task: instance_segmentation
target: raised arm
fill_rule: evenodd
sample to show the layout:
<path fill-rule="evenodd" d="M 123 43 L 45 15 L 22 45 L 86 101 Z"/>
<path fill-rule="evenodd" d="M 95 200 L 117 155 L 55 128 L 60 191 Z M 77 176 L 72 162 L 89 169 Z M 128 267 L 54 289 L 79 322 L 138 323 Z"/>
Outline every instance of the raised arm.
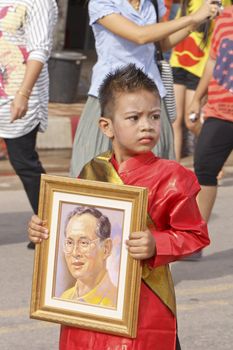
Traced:
<path fill-rule="evenodd" d="M 203 6 L 197 11 L 193 14 L 192 14 L 195 18 L 195 24 L 190 25 L 187 27 L 183 29 L 173 32 L 170 36 L 166 38 L 161 42 L 161 46 L 164 51 L 166 51 L 170 49 L 175 46 L 187 36 L 187 32 L 189 36 L 191 31 L 195 31 L 197 27 L 199 27 L 200 23 L 202 23 L 209 17 L 210 19 L 214 19 L 215 17 L 219 15 L 222 10 L 218 5 L 210 5 L 210 2 L 205 2 Z M 209 7 L 211 7 L 210 14 L 211 12 L 210 16 L 208 16 L 203 19 L 203 16 L 208 10 Z"/>
<path fill-rule="evenodd" d="M 210 17 L 215 16 L 218 10 L 218 6 L 210 4 L 212 0 L 208 0 L 198 11 L 188 16 L 181 17 L 181 18 L 166 22 L 162 23 L 158 23 L 142 26 L 136 24 L 119 14 L 109 14 L 98 20 L 99 25 L 100 24 L 113 33 L 119 36 L 135 43 L 141 45 L 152 42 L 162 41 L 162 46 L 167 49 L 177 44 L 177 42 L 181 40 L 187 36 L 192 28 L 201 23 L 207 18 Z M 178 31 L 177 35 L 173 34 Z M 172 36 L 169 38 L 170 34 Z M 163 39 L 165 41 L 163 44 Z"/>

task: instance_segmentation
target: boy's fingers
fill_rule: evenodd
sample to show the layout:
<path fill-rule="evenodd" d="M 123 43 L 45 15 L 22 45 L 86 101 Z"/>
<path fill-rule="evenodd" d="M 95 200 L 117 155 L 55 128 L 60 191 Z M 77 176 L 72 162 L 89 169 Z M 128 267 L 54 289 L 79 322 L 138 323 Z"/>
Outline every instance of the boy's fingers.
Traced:
<path fill-rule="evenodd" d="M 47 232 L 48 234 L 48 229 L 45 227 L 47 223 L 46 221 L 42 221 L 38 216 L 34 215 L 31 219 L 32 220 L 28 223 L 28 227 L 29 227 L 33 230 L 43 232 Z"/>
<path fill-rule="evenodd" d="M 130 249 L 129 248 L 129 252 L 130 256 L 134 258 L 135 259 L 144 260 L 149 258 L 155 255 L 155 252 L 149 252 L 148 249 L 142 250 L 133 250 L 136 248 Z"/>
<path fill-rule="evenodd" d="M 36 236 L 40 236 L 44 234 L 47 234 L 48 233 L 48 229 L 47 232 L 45 228 L 41 228 L 41 226 L 36 226 L 38 227 L 34 226 L 36 227 L 29 226 L 28 229 L 28 233 L 31 235 Z"/>
<path fill-rule="evenodd" d="M 147 259 L 147 258 L 146 254 L 140 253 L 130 253 L 130 256 L 135 259 L 139 260 L 143 260 Z"/>
<path fill-rule="evenodd" d="M 33 240 L 34 243 L 40 242 L 42 238 L 43 239 L 47 239 L 48 238 L 48 234 L 49 232 L 47 228 L 42 226 L 41 227 L 41 222 L 42 222 L 41 220 L 39 221 L 40 225 L 34 222 L 36 221 L 30 221 L 28 225 L 28 231 L 29 239 Z"/>
<path fill-rule="evenodd" d="M 130 237 L 130 241 L 132 239 L 139 239 L 144 236 L 145 236 L 145 232 L 139 231 L 140 232 L 135 232 L 131 233 Z"/>
<path fill-rule="evenodd" d="M 37 235 L 42 234 L 40 233 L 44 234 L 48 234 L 49 230 L 48 232 L 48 229 L 42 226 L 34 224 L 30 224 L 28 227 L 28 229 L 31 233 L 35 233 Z"/>
<path fill-rule="evenodd" d="M 136 246 L 134 247 L 141 246 L 147 246 L 149 244 L 149 240 L 147 236 L 145 235 L 142 236 L 137 238 L 131 238 L 130 236 L 130 239 L 126 241 L 126 244 L 129 246 L 133 246 L 131 247 Z"/>
<path fill-rule="evenodd" d="M 147 252 L 148 250 L 148 248 L 144 246 L 145 247 L 141 246 L 130 246 L 128 249 L 129 253 L 132 254 L 143 254 Z"/>
<path fill-rule="evenodd" d="M 133 232 L 130 236 L 128 240 L 126 240 L 126 244 L 130 246 L 133 245 L 131 246 L 136 246 L 144 244 L 144 240 L 146 237 L 145 232 Z"/>
<path fill-rule="evenodd" d="M 129 239 L 131 240 L 127 240 L 126 243 L 128 247 L 141 247 L 143 244 L 143 240 L 141 239 Z"/>
<path fill-rule="evenodd" d="M 30 239 L 33 243 L 37 244 L 35 243 L 41 243 L 42 241 L 42 239 L 38 237 L 31 237 Z"/>
<path fill-rule="evenodd" d="M 30 224 L 32 225 L 35 224 L 42 226 L 46 226 L 47 224 L 47 220 L 43 220 L 38 217 L 37 215 L 33 215 L 29 223 Z"/>
<path fill-rule="evenodd" d="M 128 251 L 131 256 L 137 259 L 141 259 L 143 255 L 144 259 L 147 259 L 149 257 L 153 256 L 155 253 L 155 249 L 150 246 L 146 245 L 141 245 L 141 244 L 137 246 L 135 245 L 128 245 Z"/>
<path fill-rule="evenodd" d="M 32 222 L 36 224 L 40 224 L 41 225 L 43 221 L 36 215 L 33 215 L 30 221 L 30 224 Z"/>

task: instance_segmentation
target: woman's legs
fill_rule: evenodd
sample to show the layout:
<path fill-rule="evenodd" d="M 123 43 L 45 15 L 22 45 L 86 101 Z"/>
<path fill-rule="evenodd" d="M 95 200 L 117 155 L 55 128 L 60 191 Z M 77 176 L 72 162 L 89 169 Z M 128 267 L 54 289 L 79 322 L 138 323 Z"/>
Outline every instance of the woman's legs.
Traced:
<path fill-rule="evenodd" d="M 185 135 L 183 143 L 183 147 L 187 156 L 194 153 L 195 143 L 195 136 L 196 136 L 192 129 L 194 123 L 191 122 L 187 113 L 187 112 L 192 100 L 195 93 L 195 91 L 194 90 L 186 89 L 185 96 L 184 118 L 183 132 Z"/>
<path fill-rule="evenodd" d="M 40 162 L 38 154 L 36 150 L 36 139 L 38 130 L 38 126 L 27 134 L 20 137 L 15 138 L 11 139 L 4 139 L 6 143 L 8 152 L 9 160 L 13 167 L 16 173 L 20 178 L 22 182 L 30 203 L 35 214 L 37 214 L 38 210 L 39 193 L 40 185 L 40 178 L 42 173 L 46 173 Z"/>
<path fill-rule="evenodd" d="M 194 167 L 199 183 L 201 186 L 201 190 L 198 195 L 197 199 L 199 208 L 203 218 L 208 223 L 217 194 L 217 177 L 226 160 L 233 148 L 233 123 L 216 118 L 208 118 L 203 125 L 196 147 L 194 161 Z"/>
<path fill-rule="evenodd" d="M 174 141 L 176 160 L 180 162 L 182 148 L 183 138 L 183 132 L 182 128 L 184 119 L 185 97 L 185 95 L 186 87 L 183 85 L 177 84 L 174 84 L 175 97 L 176 101 L 176 108 L 177 114 L 175 122 L 171 125 L 173 125 L 174 137 Z"/>

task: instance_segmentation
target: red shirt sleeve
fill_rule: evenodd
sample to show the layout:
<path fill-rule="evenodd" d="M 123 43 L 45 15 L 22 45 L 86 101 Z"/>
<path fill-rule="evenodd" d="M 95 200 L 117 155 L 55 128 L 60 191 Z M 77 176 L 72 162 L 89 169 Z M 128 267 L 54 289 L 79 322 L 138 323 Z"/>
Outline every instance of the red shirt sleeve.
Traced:
<path fill-rule="evenodd" d="M 154 217 L 152 218 L 156 225 L 156 228 L 151 230 L 156 242 L 156 255 L 154 259 L 150 259 L 150 266 L 160 266 L 180 259 L 200 250 L 209 244 L 210 242 L 206 223 L 202 218 L 197 205 L 196 196 L 200 188 L 195 176 L 191 171 L 185 170 L 186 172 L 176 177 L 177 184 L 176 189 L 165 192 L 166 194 L 161 202 L 161 205 L 152 206 L 150 211 Z M 182 183 L 180 183 L 179 178 L 183 177 Z M 159 203 L 159 197 L 155 202 Z"/>

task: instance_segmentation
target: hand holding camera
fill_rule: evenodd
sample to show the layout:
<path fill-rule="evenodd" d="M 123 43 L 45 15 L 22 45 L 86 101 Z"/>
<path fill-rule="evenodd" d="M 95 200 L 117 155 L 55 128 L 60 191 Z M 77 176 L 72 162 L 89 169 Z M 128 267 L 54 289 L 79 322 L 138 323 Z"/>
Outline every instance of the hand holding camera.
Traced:
<path fill-rule="evenodd" d="M 221 12 L 222 10 L 223 12 L 224 8 L 222 4 L 222 1 L 220 0 L 212 0 L 211 4 L 213 5 L 217 5 L 217 11 L 213 16 L 212 14 L 211 19 L 213 19 L 217 17 Z"/>
<path fill-rule="evenodd" d="M 224 8 L 222 4 L 222 1 L 220 0 L 213 0 L 212 3 L 213 4 L 217 5 L 218 6 L 220 11 L 222 11 Z"/>
<path fill-rule="evenodd" d="M 189 114 L 189 119 L 192 123 L 196 122 L 199 117 L 198 116 L 196 113 L 193 112 Z"/>

